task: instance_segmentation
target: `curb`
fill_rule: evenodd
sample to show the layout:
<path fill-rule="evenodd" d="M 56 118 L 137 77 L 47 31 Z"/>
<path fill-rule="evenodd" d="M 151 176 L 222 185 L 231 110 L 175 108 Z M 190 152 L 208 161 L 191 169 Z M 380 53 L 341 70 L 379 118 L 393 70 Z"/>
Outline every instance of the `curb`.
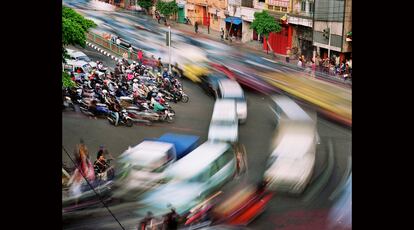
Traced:
<path fill-rule="evenodd" d="M 119 58 L 110 53 L 103 49 L 99 47 L 94 44 L 87 41 L 86 44 L 87 45 L 92 48 L 96 50 L 104 55 L 108 56 L 109 57 L 113 60 L 118 61 L 122 59 L 120 58 Z"/>

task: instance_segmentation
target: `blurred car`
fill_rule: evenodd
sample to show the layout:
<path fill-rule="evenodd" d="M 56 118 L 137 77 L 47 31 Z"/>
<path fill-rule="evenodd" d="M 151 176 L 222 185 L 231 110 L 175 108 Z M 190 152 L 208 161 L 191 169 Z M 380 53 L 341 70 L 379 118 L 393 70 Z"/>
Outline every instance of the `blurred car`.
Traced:
<path fill-rule="evenodd" d="M 180 215 L 186 213 L 215 192 L 235 175 L 236 171 L 236 161 L 233 147 L 227 143 L 216 143 L 207 141 L 166 170 L 166 176 L 170 178 L 168 183 L 157 188 L 148 193 L 144 194 L 143 198 L 140 202 L 141 207 L 138 213 L 145 215 L 146 211 L 151 211 L 155 216 L 162 215 L 170 211 L 168 207 L 170 205 L 175 208 Z"/>
<path fill-rule="evenodd" d="M 183 65 L 183 73 L 184 77 L 185 77 L 196 83 L 200 83 L 201 82 L 200 77 L 209 73 L 209 71 L 208 67 L 204 65 L 191 63 L 188 63 Z"/>
<path fill-rule="evenodd" d="M 237 116 L 240 123 L 245 123 L 247 119 L 247 103 L 242 89 L 238 82 L 233 80 L 227 79 L 219 79 L 218 82 L 218 98 L 227 99 L 234 99 L 236 102 L 236 106 Z"/>
<path fill-rule="evenodd" d="M 315 163 L 316 146 L 319 141 L 319 137 L 316 128 L 316 121 L 310 116 L 292 100 L 286 97 L 273 97 L 275 104 L 274 112 L 278 118 L 278 126 L 276 136 L 273 145 L 275 147 L 269 158 L 267 168 L 264 174 L 264 177 L 270 190 L 281 191 L 293 194 L 300 194 L 304 191 L 312 176 Z"/>
<path fill-rule="evenodd" d="M 200 76 L 200 85 L 203 90 L 209 95 L 211 95 L 215 97 L 216 99 L 218 96 L 218 83 L 220 79 L 227 79 L 227 77 L 225 74 L 218 72 L 215 71 L 210 73 L 209 74 Z"/>
<path fill-rule="evenodd" d="M 208 139 L 214 141 L 220 141 L 234 143 L 238 141 L 238 121 L 236 109 L 236 103 L 234 99 L 218 99 L 215 103 L 213 112 L 209 128 Z"/>
<path fill-rule="evenodd" d="M 126 193 L 134 196 L 133 191 L 140 193 L 157 186 L 165 182 L 163 173 L 166 168 L 170 166 L 175 162 L 183 157 L 196 148 L 199 137 L 197 136 L 176 134 L 172 133 L 167 133 L 156 139 L 145 140 L 136 146 L 125 151 L 120 157 L 119 161 L 122 165 L 118 183 L 119 188 L 116 196 L 122 196 L 125 198 Z"/>

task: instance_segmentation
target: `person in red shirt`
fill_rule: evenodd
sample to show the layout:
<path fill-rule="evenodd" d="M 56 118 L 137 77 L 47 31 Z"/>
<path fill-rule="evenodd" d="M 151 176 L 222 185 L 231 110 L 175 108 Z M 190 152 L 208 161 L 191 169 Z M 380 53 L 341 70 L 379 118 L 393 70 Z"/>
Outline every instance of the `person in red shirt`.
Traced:
<path fill-rule="evenodd" d="M 140 65 L 142 64 L 143 54 L 142 50 L 140 49 L 139 51 L 138 49 L 137 58 Z"/>

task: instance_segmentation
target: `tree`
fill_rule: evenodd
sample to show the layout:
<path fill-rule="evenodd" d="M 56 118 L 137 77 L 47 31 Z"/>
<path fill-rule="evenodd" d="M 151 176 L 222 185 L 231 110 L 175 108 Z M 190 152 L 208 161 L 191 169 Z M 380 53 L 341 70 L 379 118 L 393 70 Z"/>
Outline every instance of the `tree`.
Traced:
<path fill-rule="evenodd" d="M 137 2 L 139 6 L 146 10 L 147 15 L 149 11 L 149 8 L 153 6 L 153 0 L 138 0 L 138 2 Z"/>
<path fill-rule="evenodd" d="M 178 11 L 178 6 L 175 0 L 173 1 L 168 2 L 164 2 L 160 0 L 158 0 L 156 6 L 156 8 L 160 13 L 161 14 L 165 16 L 166 20 L 172 15 L 177 13 Z"/>
<path fill-rule="evenodd" d="M 87 32 L 89 28 L 95 27 L 96 25 L 92 20 L 86 19 L 75 11 L 69 7 L 63 6 L 62 11 L 62 57 L 64 61 L 66 53 L 64 46 L 69 45 L 79 45 L 85 47 L 86 36 L 86 32 Z"/>
<path fill-rule="evenodd" d="M 263 10 L 262 12 L 255 12 L 254 15 L 254 19 L 250 26 L 250 28 L 256 30 L 256 32 L 262 35 L 266 38 L 267 46 L 269 49 L 269 46 L 273 53 L 273 51 L 269 43 L 268 38 L 269 34 L 272 32 L 276 32 L 276 33 L 281 31 L 281 27 L 279 23 L 279 22 L 276 21 L 274 17 L 268 14 L 267 11 Z"/>
<path fill-rule="evenodd" d="M 62 61 L 65 62 L 65 60 L 68 56 L 66 51 L 65 46 L 70 45 L 79 45 L 85 47 L 86 36 L 86 32 L 87 32 L 89 28 L 95 27 L 96 25 L 92 20 L 86 19 L 75 11 L 69 7 L 63 6 L 62 9 Z M 70 78 L 69 74 L 62 72 L 62 82 L 64 87 L 74 87 L 74 82 Z"/>
<path fill-rule="evenodd" d="M 67 88 L 71 88 L 76 86 L 75 82 L 73 81 L 68 73 L 64 72 L 62 72 L 62 81 L 63 87 Z"/>

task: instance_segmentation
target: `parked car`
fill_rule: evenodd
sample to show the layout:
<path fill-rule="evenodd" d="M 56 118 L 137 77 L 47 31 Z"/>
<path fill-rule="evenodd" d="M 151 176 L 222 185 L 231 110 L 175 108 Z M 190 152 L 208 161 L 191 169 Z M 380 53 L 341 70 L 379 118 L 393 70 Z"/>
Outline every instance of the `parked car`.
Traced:
<path fill-rule="evenodd" d="M 67 53 L 69 56 L 71 60 L 77 60 L 84 61 L 90 64 L 92 68 L 93 67 L 96 67 L 96 62 L 94 62 L 84 53 L 80 51 L 70 49 L 66 49 Z"/>

